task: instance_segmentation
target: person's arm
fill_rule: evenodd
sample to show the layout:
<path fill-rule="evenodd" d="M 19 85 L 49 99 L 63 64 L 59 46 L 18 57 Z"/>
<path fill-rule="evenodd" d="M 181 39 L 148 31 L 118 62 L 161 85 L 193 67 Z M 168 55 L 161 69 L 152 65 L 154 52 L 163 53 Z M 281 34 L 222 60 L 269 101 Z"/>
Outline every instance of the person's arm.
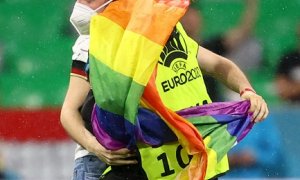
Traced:
<path fill-rule="evenodd" d="M 137 163 L 136 160 L 126 160 L 124 159 L 133 156 L 128 149 L 125 148 L 114 151 L 108 150 L 103 147 L 89 131 L 85 128 L 83 120 L 79 111 L 79 109 L 83 103 L 90 89 L 89 83 L 84 79 L 75 76 L 71 76 L 68 90 L 62 107 L 61 114 L 61 122 L 64 128 L 72 139 L 76 142 L 82 146 L 88 151 L 93 153 L 106 163 L 110 165 L 114 165 L 133 164 Z"/>
<path fill-rule="evenodd" d="M 73 140 L 85 148 L 90 152 L 91 152 L 95 151 L 92 149 L 98 146 L 95 137 L 85 128 L 84 123 L 84 122 L 79 111 L 79 110 L 83 103 L 90 89 L 90 86 L 88 82 L 84 79 L 78 77 L 72 76 L 71 75 L 67 93 L 61 110 L 61 124 L 62 124 L 64 128 Z"/>
<path fill-rule="evenodd" d="M 251 104 L 250 110 L 248 111 L 253 112 L 254 121 L 257 122 L 261 121 L 266 118 L 268 114 L 268 110 L 267 105 L 263 98 L 252 91 L 245 91 L 245 89 L 253 89 L 250 83 L 244 74 L 233 62 L 228 59 L 218 55 L 200 46 L 199 47 L 198 53 L 197 57 L 199 65 L 201 69 L 204 73 L 212 76 L 219 80 L 229 88 L 234 91 L 238 93 L 244 91 L 241 97 L 242 99 L 249 100 Z"/>
<path fill-rule="evenodd" d="M 88 75 L 85 70 L 88 60 L 89 36 L 85 35 L 80 35 L 77 39 L 72 49 L 73 50 L 72 63 L 72 68 L 70 80 L 69 85 L 62 108 L 61 113 L 61 123 L 64 128 L 73 140 L 85 148 L 89 152 L 93 153 L 106 163 L 110 165 L 135 163 L 135 161 L 128 161 L 122 159 L 131 156 L 128 149 L 122 149 L 115 151 L 111 151 L 104 148 L 96 139 L 86 128 L 82 117 L 79 110 L 83 104 L 90 90 L 90 85 L 88 81 Z"/>

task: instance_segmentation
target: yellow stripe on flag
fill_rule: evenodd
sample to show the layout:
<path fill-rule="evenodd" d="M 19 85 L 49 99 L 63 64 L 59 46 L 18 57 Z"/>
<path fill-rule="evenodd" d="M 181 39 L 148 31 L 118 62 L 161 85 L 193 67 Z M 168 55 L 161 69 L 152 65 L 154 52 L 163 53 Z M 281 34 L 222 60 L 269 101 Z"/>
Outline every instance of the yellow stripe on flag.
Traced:
<path fill-rule="evenodd" d="M 159 55 L 163 47 L 160 45 L 151 41 L 145 37 L 139 34 L 126 30 L 124 31 L 122 27 L 108 19 L 102 16 L 97 16 L 93 18 L 91 30 L 91 34 L 93 34 L 93 38 L 91 40 L 90 53 L 98 60 L 109 67 L 113 70 L 122 74 L 129 77 L 132 77 L 134 81 L 142 85 L 146 85 L 149 79 L 144 77 L 150 77 L 153 72 L 148 69 L 153 69 L 157 63 L 158 57 L 154 58 L 153 59 L 153 55 Z M 105 37 L 100 33 L 94 33 L 95 30 L 99 31 L 104 30 L 108 26 L 110 26 L 109 31 L 105 33 Z M 98 50 L 105 46 L 108 50 L 104 52 Z M 114 38 L 114 42 L 120 42 L 118 43 L 112 43 L 110 38 Z M 138 43 L 131 43 L 133 42 L 140 42 Z"/>

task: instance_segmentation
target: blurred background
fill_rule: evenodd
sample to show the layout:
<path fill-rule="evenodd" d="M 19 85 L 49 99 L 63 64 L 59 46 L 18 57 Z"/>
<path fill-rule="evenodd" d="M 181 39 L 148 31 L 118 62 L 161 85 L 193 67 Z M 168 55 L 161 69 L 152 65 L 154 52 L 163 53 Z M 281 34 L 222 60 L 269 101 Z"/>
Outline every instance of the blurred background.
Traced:
<path fill-rule="evenodd" d="M 75 1 L 57 0 L 0 0 L 0 179 L 21 179 L 36 180 L 71 179 L 72 173 L 75 144 L 68 137 L 60 125 L 59 118 L 60 110 L 68 84 L 71 63 L 72 47 L 77 35 L 68 21 Z M 190 35 L 202 45 L 218 53 L 235 60 L 248 76 L 258 94 L 262 95 L 268 103 L 270 110 L 270 115 L 266 121 L 257 125 L 246 139 L 231 152 L 230 160 L 233 171 L 227 174 L 224 178 L 255 178 L 260 179 L 273 178 L 282 179 L 286 178 L 295 179 L 300 179 L 300 145 L 299 141 L 300 121 L 300 14 L 300 0 L 250 0 L 254 5 L 246 0 L 200 0 L 192 3 L 190 14 L 184 19 L 183 23 Z M 225 88 L 208 78 L 207 83 L 214 101 L 236 100 L 236 95 L 228 93 Z M 246 26 L 246 31 L 242 33 L 238 30 Z M 241 34 L 241 39 L 235 40 Z M 225 48 L 219 47 L 223 43 Z"/>

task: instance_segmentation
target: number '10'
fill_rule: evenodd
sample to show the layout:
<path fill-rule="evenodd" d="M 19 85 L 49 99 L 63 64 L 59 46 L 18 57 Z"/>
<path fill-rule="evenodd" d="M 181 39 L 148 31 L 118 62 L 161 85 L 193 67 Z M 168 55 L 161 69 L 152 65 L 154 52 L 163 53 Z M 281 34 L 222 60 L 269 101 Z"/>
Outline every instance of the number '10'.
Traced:
<path fill-rule="evenodd" d="M 170 169 L 170 167 L 168 163 L 167 154 L 165 153 L 160 154 L 157 158 L 157 160 L 162 160 L 163 165 L 164 169 L 164 172 L 162 173 L 161 174 L 162 177 L 168 176 L 175 173 L 176 172 L 172 169 Z M 192 155 L 188 155 L 188 159 L 189 159 L 187 163 L 184 163 L 182 158 L 181 156 L 181 152 L 183 148 L 181 145 L 179 145 L 176 150 L 176 157 L 178 165 L 182 168 L 185 168 L 190 162 L 193 156 Z"/>

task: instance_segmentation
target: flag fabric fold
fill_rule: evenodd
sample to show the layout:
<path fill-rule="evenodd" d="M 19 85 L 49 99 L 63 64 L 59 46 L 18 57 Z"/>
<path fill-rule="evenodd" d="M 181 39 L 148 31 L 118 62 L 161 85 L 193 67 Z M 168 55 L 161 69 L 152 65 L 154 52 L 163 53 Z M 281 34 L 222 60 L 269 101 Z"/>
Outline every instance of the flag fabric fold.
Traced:
<path fill-rule="evenodd" d="M 248 107 L 248 102 L 236 103 L 233 110 L 228 110 L 234 105 L 229 103 L 227 107 L 222 110 L 223 106 L 214 104 L 207 107 L 206 113 L 202 112 L 206 108 L 200 107 L 182 110 L 176 113 L 164 106 L 155 87 L 155 69 L 161 52 L 173 29 L 185 12 L 189 4 L 189 0 L 118 0 L 112 2 L 102 13 L 95 16 L 91 19 L 90 38 L 90 79 L 96 102 L 92 117 L 93 130 L 99 142 L 109 149 L 118 149 L 124 147 L 132 149 L 137 147 L 137 143 L 141 142 L 156 147 L 168 142 L 178 141 L 192 158 L 188 166 L 178 173 L 176 179 L 205 179 L 207 170 L 207 149 L 209 148 L 216 152 L 216 162 L 229 150 L 236 140 L 240 140 L 248 131 L 251 126 L 247 113 L 243 110 Z M 231 143 L 217 144 L 212 142 L 220 137 L 220 133 L 212 133 L 222 126 L 222 131 L 229 139 Z M 223 114 L 211 114 L 207 112 L 216 112 L 219 107 L 219 112 L 227 112 Z M 208 137 L 212 140 L 205 144 L 203 137 Z M 234 111 L 241 114 L 229 114 Z M 225 144 L 225 148 L 219 148 Z"/>

